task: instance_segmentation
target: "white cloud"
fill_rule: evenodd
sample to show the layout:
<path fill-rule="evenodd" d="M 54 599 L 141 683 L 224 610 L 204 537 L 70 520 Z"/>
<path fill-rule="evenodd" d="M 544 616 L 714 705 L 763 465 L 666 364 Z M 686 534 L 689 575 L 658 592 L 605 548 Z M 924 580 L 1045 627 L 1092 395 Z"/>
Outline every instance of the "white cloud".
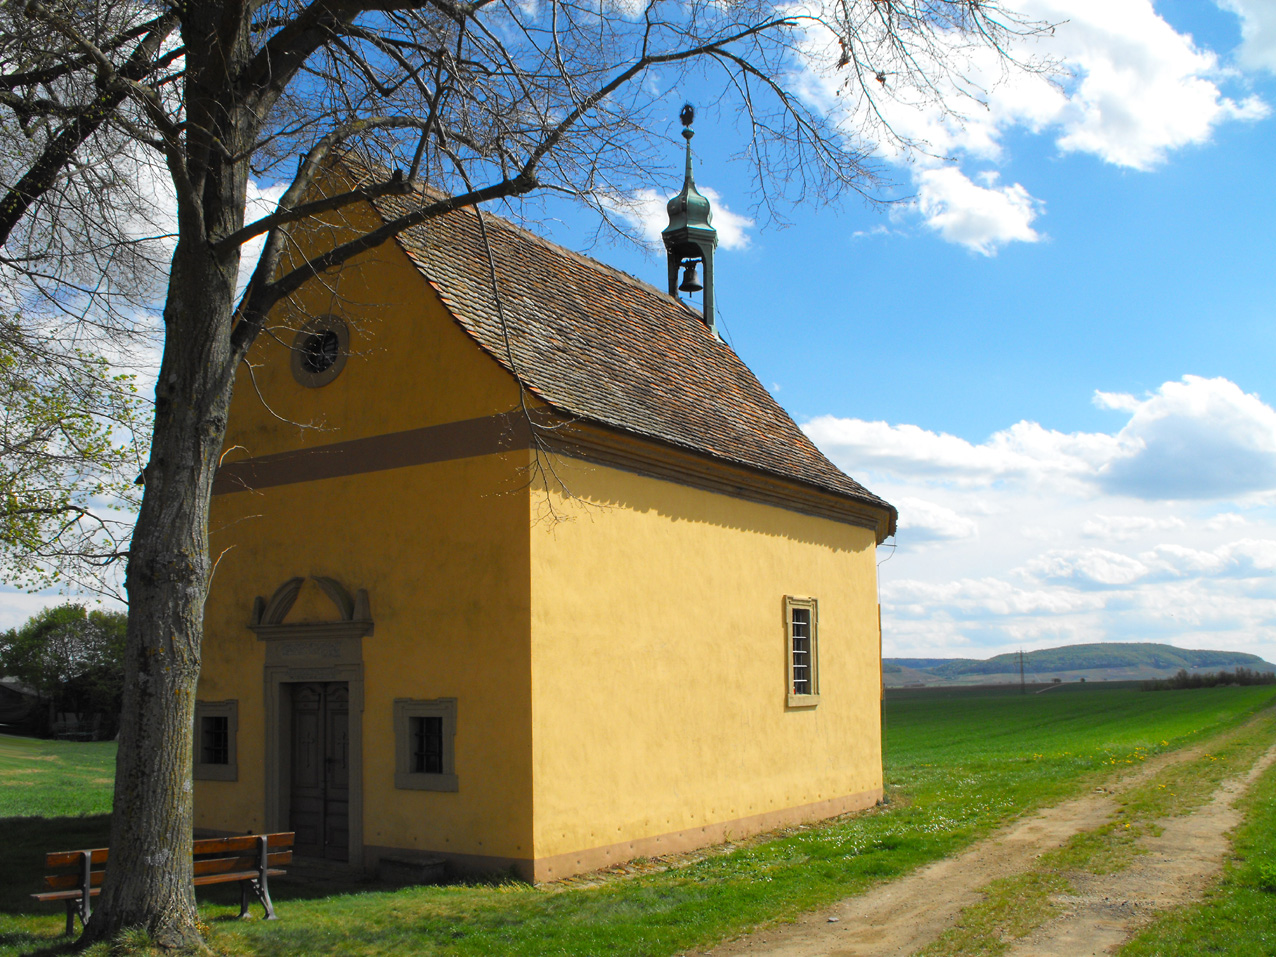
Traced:
<path fill-rule="evenodd" d="M 846 76 L 833 66 L 839 51 L 835 38 L 810 34 L 804 44 L 806 95 L 861 143 L 866 137 L 890 162 L 910 168 L 924 221 L 944 239 L 989 254 L 1002 243 L 1040 239 L 1032 224 L 1040 210 L 1027 185 L 978 187 L 964 169 L 973 162 L 996 163 L 1005 160 L 1004 141 L 1012 131 L 1025 130 L 1051 138 L 1060 153 L 1085 153 L 1118 167 L 1147 171 L 1166 161 L 1174 150 L 1207 142 L 1222 123 L 1263 119 L 1271 108 L 1256 96 L 1231 97 L 1224 92 L 1238 77 L 1221 63 L 1217 52 L 1198 46 L 1190 35 L 1178 32 L 1155 11 L 1151 0 L 1021 0 L 1014 9 L 1028 18 L 1056 26 L 1044 35 L 1012 42 L 1009 51 L 1021 62 L 1052 63 L 1055 73 L 1016 69 L 990 51 L 964 48 L 958 39 L 915 64 L 932 76 L 941 75 L 941 64 L 954 69 L 935 89 L 910 90 L 903 81 L 908 67 L 877 55 L 886 83 L 869 91 L 875 99 L 839 95 Z M 1216 0 L 1241 18 L 1244 38 L 1236 59 L 1244 68 L 1276 70 L 1276 6 L 1269 0 Z"/>
<path fill-rule="evenodd" d="M 1021 421 L 979 443 L 918 427 L 825 416 L 803 426 L 831 459 L 901 510 L 897 547 L 880 572 L 887 655 L 976 656 L 1083 641 L 1161 641 L 1185 647 L 1249 651 L 1276 662 L 1276 469 L 1276 411 L 1228 380 L 1186 376 L 1143 396 L 1099 391 L 1091 401 L 1121 415 L 1110 432 L 1062 432 Z"/>
<path fill-rule="evenodd" d="M 1241 18 L 1242 34 L 1242 43 L 1237 52 L 1236 61 L 1243 67 L 1256 70 L 1260 69 L 1276 72 L 1276 5 L 1269 0 L 1219 0 L 1220 6 L 1236 13 Z"/>
<path fill-rule="evenodd" d="M 1098 515 L 1093 519 L 1086 521 L 1081 528 L 1082 537 L 1124 542 L 1153 533 L 1173 529 L 1184 528 L 1185 522 L 1177 516 L 1157 517 L 1142 515 Z"/>
<path fill-rule="evenodd" d="M 250 179 L 248 183 L 245 224 L 273 213 L 288 184 L 284 183 L 264 186 Z M 242 248 L 240 272 L 238 281 L 237 296 L 242 295 L 262 253 L 266 237 L 264 234 L 248 241 Z"/>
<path fill-rule="evenodd" d="M 1098 480 L 1106 490 L 1147 499 L 1214 499 L 1276 489 L 1276 411 L 1228 380 L 1185 376 L 1182 381 L 1165 383 L 1156 394 L 1134 404 L 1130 421 L 1116 437 L 1123 451 L 1102 468 Z"/>
<path fill-rule="evenodd" d="M 1243 515 L 1233 512 L 1224 512 L 1211 517 L 1204 522 L 1204 526 L 1207 530 L 1218 532 L 1248 525 L 1249 521 Z"/>
<path fill-rule="evenodd" d="M 942 541 L 950 541 L 971 538 L 978 534 L 978 524 L 971 518 L 941 504 L 924 499 L 905 496 L 893 503 L 900 509 L 900 534 L 911 544 Z"/>
<path fill-rule="evenodd" d="M 1145 564 L 1135 558 L 1098 548 L 1050 551 L 1028 563 L 1026 570 L 1028 575 L 1047 582 L 1068 583 L 1081 587 L 1124 585 L 1131 584 L 1148 574 L 1149 569 Z"/>
<path fill-rule="evenodd" d="M 1157 392 L 1143 398 L 1098 392 L 1095 401 L 1130 414 L 1129 422 L 1116 433 L 1061 433 L 1024 420 L 976 444 L 954 436 L 926 431 L 917 427 L 824 416 L 808 422 L 803 429 L 837 461 L 855 472 L 919 476 L 963 485 L 1011 481 L 1028 485 L 1082 483 L 1093 493 L 1121 494 L 1145 500 L 1196 499 L 1228 500 L 1257 492 L 1276 492 L 1276 411 L 1226 379 L 1188 376 L 1177 382 L 1166 382 Z"/>
<path fill-rule="evenodd" d="M 1013 241 L 1036 242 L 1041 236 L 1031 227 L 1040 205 L 1019 183 L 997 188 L 995 174 L 988 178 L 988 186 L 977 185 L 956 167 L 923 170 L 917 177 L 918 205 L 928 227 L 938 232 L 946 241 L 963 245 L 986 256 L 995 254 L 1000 246 Z"/>
<path fill-rule="evenodd" d="M 1044 429 L 1037 423 L 1022 421 L 990 437 L 985 443 L 975 444 L 950 434 L 929 432 L 913 425 L 892 426 L 887 423 L 823 416 L 806 423 L 803 428 L 820 447 L 843 467 L 856 472 L 918 477 L 960 485 L 984 485 L 1009 481 L 1029 485 L 1064 479 L 1092 480 L 1098 469 L 1118 452 L 1118 440 L 1113 436 L 1080 433 L 1066 434 Z"/>
<path fill-rule="evenodd" d="M 604 197 L 603 202 L 606 207 L 638 230 L 648 243 L 658 247 L 662 245 L 661 232 L 669 223 L 667 208 L 669 197 L 650 189 L 640 189 L 629 195 Z M 718 192 L 710 187 L 696 187 L 712 204 L 712 224 L 718 232 L 720 248 L 732 250 L 747 248 L 751 241 L 748 231 L 755 224 L 752 219 L 734 212 L 725 203 Z"/>
<path fill-rule="evenodd" d="M 1045 47 L 1048 53 L 1061 57 L 1070 75 L 1068 101 L 1051 120 L 1058 131 L 1056 142 L 1062 150 L 1091 153 L 1114 165 L 1146 170 L 1165 160 L 1167 151 L 1208 140 L 1215 126 L 1231 119 L 1255 119 L 1266 111 L 1256 99 L 1239 104 L 1222 95 L 1219 85 L 1222 73 L 1216 53 L 1198 48 L 1189 35 L 1178 33 L 1154 11 L 1151 0 L 1107 0 L 1078 3 L 1059 0 L 1030 0 L 1028 12 L 1062 23 Z"/>

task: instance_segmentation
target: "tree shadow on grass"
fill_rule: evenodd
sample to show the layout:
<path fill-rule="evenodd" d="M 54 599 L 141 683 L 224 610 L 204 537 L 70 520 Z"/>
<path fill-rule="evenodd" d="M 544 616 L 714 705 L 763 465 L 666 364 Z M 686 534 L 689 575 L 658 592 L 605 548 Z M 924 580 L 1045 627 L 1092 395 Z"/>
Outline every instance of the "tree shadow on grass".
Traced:
<path fill-rule="evenodd" d="M 53 957 L 75 953 L 75 943 L 78 935 L 63 936 L 51 941 L 50 937 L 28 932 L 16 931 L 0 933 L 0 952 L 8 950 L 21 954 L 25 957 Z"/>
<path fill-rule="evenodd" d="M 42 879 L 45 873 L 45 857 L 48 852 L 94 848 L 107 845 L 110 815 L 56 818 L 26 817 L 0 819 L 0 832 L 6 836 L 0 844 L 0 914 L 30 914 L 55 913 L 61 921 L 65 919 L 64 905 L 60 903 L 41 903 L 29 896 L 42 889 Z"/>
<path fill-rule="evenodd" d="M 0 819 L 0 832 L 6 836 L 0 844 L 0 916 L 48 918 L 50 932 L 65 922 L 65 905 L 60 902 L 40 902 L 30 896 L 41 889 L 48 852 L 108 847 L 110 815 L 58 818 L 26 817 Z M 392 886 L 335 868 L 301 863 L 287 866 L 288 874 L 271 880 L 270 892 L 281 919 L 288 919 L 287 902 L 392 890 Z M 52 938 L 11 925 L 0 932 L 0 948 L 25 953 L 54 955 L 68 953 L 75 936 Z M 197 888 L 197 897 L 205 920 L 220 923 L 237 920 L 240 892 L 237 883 Z M 207 906 L 235 908 L 233 915 L 206 912 Z M 253 918 L 260 920 L 264 911 L 253 899 Z"/>

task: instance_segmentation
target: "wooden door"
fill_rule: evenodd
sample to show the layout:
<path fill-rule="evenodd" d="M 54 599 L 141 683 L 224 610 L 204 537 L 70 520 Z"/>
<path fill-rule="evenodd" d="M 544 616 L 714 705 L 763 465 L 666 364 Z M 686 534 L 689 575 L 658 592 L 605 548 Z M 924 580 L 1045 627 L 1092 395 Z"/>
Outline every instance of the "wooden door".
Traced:
<path fill-rule="evenodd" d="M 349 695 L 347 682 L 297 684 L 292 686 L 291 830 L 296 834 L 294 848 L 296 853 L 342 861 L 348 860 L 349 846 Z"/>

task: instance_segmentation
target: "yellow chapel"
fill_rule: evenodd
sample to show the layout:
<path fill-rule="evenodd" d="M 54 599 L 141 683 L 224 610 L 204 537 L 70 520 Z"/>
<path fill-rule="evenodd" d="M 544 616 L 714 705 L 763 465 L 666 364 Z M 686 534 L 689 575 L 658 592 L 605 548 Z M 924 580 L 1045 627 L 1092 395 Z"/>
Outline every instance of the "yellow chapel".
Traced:
<path fill-rule="evenodd" d="M 865 808 L 881 798 L 880 645 L 875 549 L 895 531 L 896 510 L 829 463 L 715 331 L 712 212 L 693 182 L 689 145 L 684 189 L 670 201 L 668 290 L 656 288 L 490 214 L 462 209 L 408 230 L 329 279 L 312 281 L 256 342 L 237 382 L 209 525 L 216 567 L 208 600 L 195 729 L 195 827 L 205 835 L 292 829 L 298 853 L 374 872 L 384 862 L 443 860 L 460 872 L 511 871 L 536 882 Z M 418 196 L 369 203 L 363 225 L 403 214 Z M 677 294 L 704 289 L 699 311 Z"/>

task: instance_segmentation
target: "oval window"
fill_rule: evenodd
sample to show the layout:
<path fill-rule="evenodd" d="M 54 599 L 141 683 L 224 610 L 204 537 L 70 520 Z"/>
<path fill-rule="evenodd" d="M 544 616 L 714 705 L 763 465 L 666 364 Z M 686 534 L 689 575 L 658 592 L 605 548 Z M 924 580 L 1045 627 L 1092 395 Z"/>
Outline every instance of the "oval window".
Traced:
<path fill-rule="evenodd" d="M 310 320 L 296 335 L 293 342 L 291 363 L 293 375 L 301 385 L 312 388 L 324 386 L 335 379 L 343 369 L 349 350 L 349 332 L 345 322 L 334 316 L 323 316 Z"/>

